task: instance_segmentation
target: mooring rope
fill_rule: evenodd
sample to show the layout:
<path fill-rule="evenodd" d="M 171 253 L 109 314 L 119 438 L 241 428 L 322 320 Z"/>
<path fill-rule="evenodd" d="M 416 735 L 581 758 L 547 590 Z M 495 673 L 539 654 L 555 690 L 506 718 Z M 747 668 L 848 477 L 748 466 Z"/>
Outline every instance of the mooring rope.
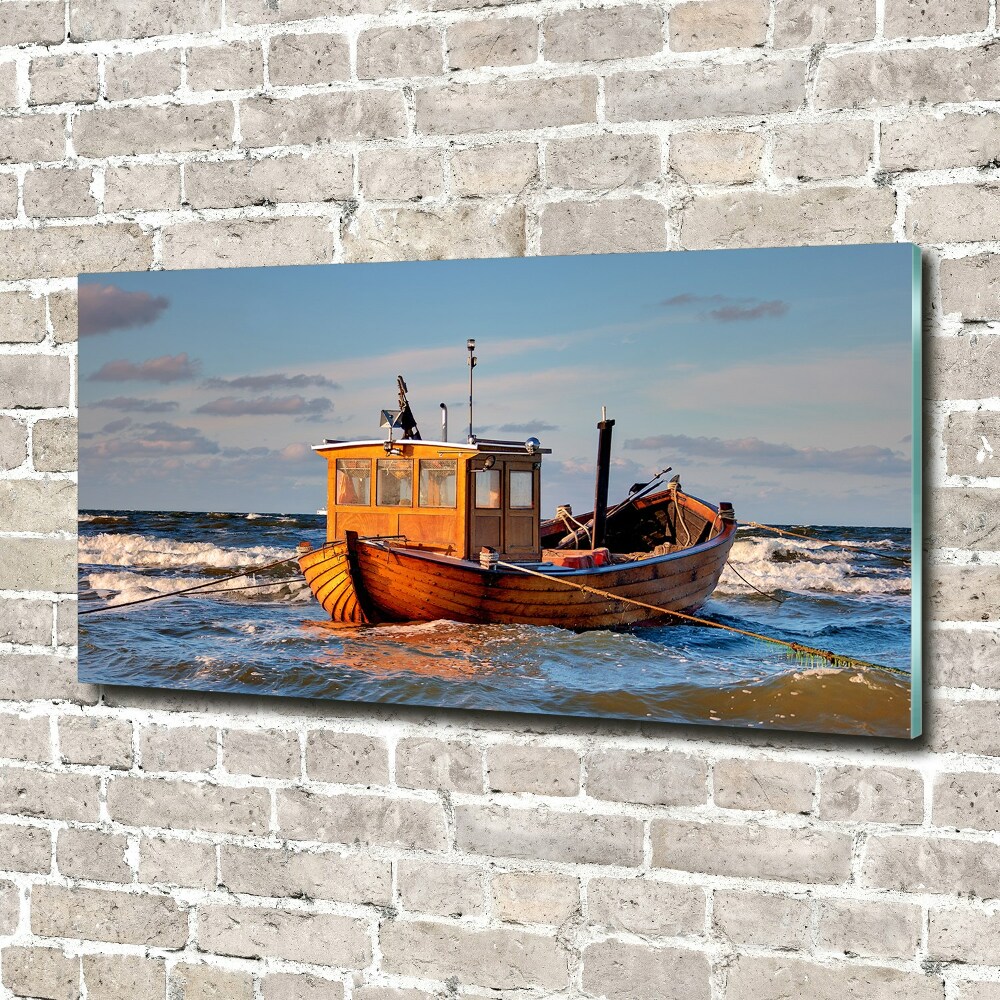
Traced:
<path fill-rule="evenodd" d="M 727 560 L 727 566 L 748 586 L 762 596 L 779 604 L 784 603 L 783 599 L 776 597 L 772 594 L 766 592 L 755 585 L 744 576 L 737 570 L 735 565 L 731 560 Z"/>
<path fill-rule="evenodd" d="M 755 528 L 769 531 L 779 534 L 814 542 L 824 546 L 831 546 L 874 556 L 907 565 L 911 565 L 911 559 L 907 557 L 894 556 L 883 552 L 846 543 L 831 541 L 755 522 L 739 522 L 739 526 Z"/>
<path fill-rule="evenodd" d="M 532 570 L 520 565 L 499 561 L 496 565 L 567 586 L 615 602 L 622 602 L 650 610 L 659 615 L 668 615 L 695 624 L 723 630 L 785 647 L 798 655 L 818 657 L 835 666 L 850 666 L 866 669 L 876 669 L 907 676 L 907 672 L 901 669 L 858 659 L 755 632 L 677 611 L 664 609 L 651 604 L 551 575 Z"/>

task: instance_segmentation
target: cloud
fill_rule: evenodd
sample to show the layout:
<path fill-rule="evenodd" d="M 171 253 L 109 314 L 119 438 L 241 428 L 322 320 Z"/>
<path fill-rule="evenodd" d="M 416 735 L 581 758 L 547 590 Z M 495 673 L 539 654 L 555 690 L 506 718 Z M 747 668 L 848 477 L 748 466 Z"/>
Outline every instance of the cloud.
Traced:
<path fill-rule="evenodd" d="M 130 426 L 118 426 L 127 422 L 118 420 L 103 430 L 112 433 L 112 428 L 130 432 L 88 445 L 82 450 L 88 458 L 156 457 L 167 456 L 213 455 L 220 451 L 219 444 L 205 437 L 197 428 L 185 427 L 164 421 L 145 424 L 133 424 L 129 421 Z"/>
<path fill-rule="evenodd" d="M 231 396 L 215 399 L 200 406 L 193 412 L 228 417 L 242 416 L 274 415 L 308 417 L 325 415 L 333 409 L 333 402 L 326 398 L 316 398 L 309 400 L 299 395 L 283 397 L 266 396 L 249 399 L 241 399 Z"/>
<path fill-rule="evenodd" d="M 301 389 L 315 386 L 333 389 L 340 388 L 339 384 L 322 375 L 297 374 L 293 375 L 277 373 L 272 374 L 249 376 L 241 376 L 233 379 L 211 378 L 204 381 L 201 387 L 216 389 L 228 388 L 235 389 L 246 389 L 254 391 L 264 391 L 274 389 Z"/>
<path fill-rule="evenodd" d="M 539 419 L 535 419 L 524 423 L 510 423 L 497 426 L 497 430 L 504 433 L 533 434 L 545 432 L 553 432 L 559 430 L 558 426 L 551 424 Z"/>
<path fill-rule="evenodd" d="M 88 405 L 95 407 L 99 407 L 116 410 L 123 412 L 148 413 L 161 413 L 175 411 L 179 405 L 176 401 L 164 401 L 120 396 L 97 401 Z"/>
<path fill-rule="evenodd" d="M 88 284 L 80 285 L 78 294 L 79 310 L 79 336 L 87 336 L 105 333 L 118 329 L 128 329 L 151 324 L 166 310 L 170 300 L 163 296 L 153 296 L 146 292 L 128 292 L 114 285 Z"/>
<path fill-rule="evenodd" d="M 770 317 L 781 317 L 789 311 L 788 303 L 779 299 L 765 301 L 754 297 L 735 298 L 719 294 L 704 296 L 687 293 L 681 293 L 661 301 L 660 305 L 667 308 L 688 305 L 715 305 L 716 308 L 709 309 L 701 314 L 702 318 L 708 318 L 721 322 L 730 322 L 747 321 Z"/>
<path fill-rule="evenodd" d="M 797 448 L 790 445 L 765 442 L 757 438 L 725 439 L 679 435 L 659 435 L 651 437 L 626 440 L 625 448 L 637 450 L 654 450 L 705 459 L 719 460 L 728 465 L 764 466 L 797 470 L 831 471 L 849 474 L 895 476 L 909 475 L 912 467 L 910 459 L 901 453 L 874 445 L 858 446 L 834 450 L 813 447 Z"/>
<path fill-rule="evenodd" d="M 190 358 L 186 352 L 173 356 L 167 355 L 136 363 L 123 359 L 105 363 L 99 370 L 88 377 L 89 381 L 152 381 L 166 383 L 192 379 L 196 376 L 200 365 L 199 361 Z"/>

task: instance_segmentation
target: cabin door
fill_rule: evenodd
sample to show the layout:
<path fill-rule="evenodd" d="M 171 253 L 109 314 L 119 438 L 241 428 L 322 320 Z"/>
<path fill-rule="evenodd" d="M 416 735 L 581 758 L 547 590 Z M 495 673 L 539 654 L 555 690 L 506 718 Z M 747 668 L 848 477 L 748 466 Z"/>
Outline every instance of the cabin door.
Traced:
<path fill-rule="evenodd" d="M 498 466 L 493 468 L 470 471 L 469 494 L 471 498 L 470 521 L 470 545 L 469 558 L 476 560 L 482 547 L 489 547 L 495 549 L 499 552 L 503 552 L 503 493 L 504 479 L 502 466 Z"/>
<path fill-rule="evenodd" d="M 517 559 L 539 559 L 539 468 L 534 462 L 508 462 L 506 469 L 506 502 L 504 508 L 504 550 L 509 557 Z"/>

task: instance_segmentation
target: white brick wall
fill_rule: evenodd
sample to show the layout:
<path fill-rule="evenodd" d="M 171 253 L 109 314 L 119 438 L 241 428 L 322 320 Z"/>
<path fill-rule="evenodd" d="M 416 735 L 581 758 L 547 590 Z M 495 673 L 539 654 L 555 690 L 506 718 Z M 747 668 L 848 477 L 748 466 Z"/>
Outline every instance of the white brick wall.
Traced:
<path fill-rule="evenodd" d="M 1000 532 L 1000 76 L 996 0 L 693 0 L 520 0 L 0 0 L 0 997 L 276 1000 L 400 1000 L 508 995 L 622 998 L 997 1000 L 1000 996 Z M 928 523 L 927 738 L 906 743 L 105 689 L 75 683 L 75 273 L 79 271 L 899 240 L 926 246 Z"/>

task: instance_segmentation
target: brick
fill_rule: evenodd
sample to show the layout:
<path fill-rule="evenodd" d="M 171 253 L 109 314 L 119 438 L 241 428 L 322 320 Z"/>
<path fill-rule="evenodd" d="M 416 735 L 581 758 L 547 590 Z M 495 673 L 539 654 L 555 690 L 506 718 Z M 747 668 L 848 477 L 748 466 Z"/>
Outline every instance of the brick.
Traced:
<path fill-rule="evenodd" d="M 72 646 L 77 644 L 78 630 L 77 603 L 75 599 L 56 602 L 56 643 L 59 645 Z"/>
<path fill-rule="evenodd" d="M 790 761 L 777 761 L 732 759 L 718 761 L 714 768 L 714 803 L 723 808 L 751 810 L 772 810 L 782 812 L 807 814 L 812 810 L 816 772 L 811 766 Z"/>
<path fill-rule="evenodd" d="M 968 772 L 939 774 L 935 779 L 934 786 L 933 822 L 935 826 L 990 831 L 995 830 L 1000 810 L 1000 777 L 989 773 Z"/>
<path fill-rule="evenodd" d="M 613 932 L 622 932 L 653 937 L 674 937 L 688 935 L 700 935 L 704 933 L 706 902 L 704 890 L 696 887 L 676 885 L 643 877 L 631 879 L 599 878 L 589 881 L 587 889 L 587 908 L 590 921 Z"/>
<path fill-rule="evenodd" d="M 992 366 L 1000 362 L 1000 335 L 963 334 L 958 336 L 928 338 L 926 354 L 928 385 L 935 387 L 937 398 L 970 399 L 989 398 L 997 392 L 992 377 Z"/>
<path fill-rule="evenodd" d="M 949 629 L 931 631 L 925 654 L 925 666 L 927 678 L 931 684 L 952 687 L 968 688 L 974 685 L 990 688 L 1000 687 L 1000 633 Z"/>
<path fill-rule="evenodd" d="M 190 49 L 187 56 L 187 86 L 194 91 L 224 91 L 260 89 L 263 85 L 263 54 L 259 44 L 230 42 L 224 45 L 195 47 Z"/>
<path fill-rule="evenodd" d="M 18 204 L 17 177 L 12 174 L 0 174 L 0 217 L 14 219 L 18 213 Z"/>
<path fill-rule="evenodd" d="M 60 716 L 59 721 L 59 745 L 61 758 L 67 763 L 103 766 L 116 769 L 129 769 L 132 765 L 132 725 L 129 721 L 101 716 Z"/>
<path fill-rule="evenodd" d="M 651 827 L 654 866 L 738 877 L 835 884 L 846 881 L 850 874 L 851 854 L 851 838 L 846 834 L 801 828 L 787 829 L 767 827 L 754 823 L 738 825 L 653 819 Z"/>
<path fill-rule="evenodd" d="M 343 794 L 328 796 L 301 791 L 278 791 L 278 817 L 280 830 L 286 839 L 318 841 L 346 844 L 368 844 L 407 849 L 440 850 L 445 844 L 444 816 L 440 804 L 412 799 L 390 799 L 378 794 Z"/>
<path fill-rule="evenodd" d="M 1000 473 L 1000 411 L 953 411 L 947 415 L 943 436 L 946 453 L 946 470 L 948 474 L 974 477 L 993 476 Z"/>
<path fill-rule="evenodd" d="M 32 889 L 31 912 L 31 926 L 33 933 L 46 937 L 74 938 L 122 944 L 132 944 L 170 948 L 181 948 L 187 939 L 188 920 L 186 911 L 172 898 L 75 887 L 37 885 Z"/>
<path fill-rule="evenodd" d="M 820 948 L 853 956 L 912 960 L 917 958 L 921 943 L 923 918 L 920 906 L 871 900 L 827 899 L 819 902 L 817 910 L 817 942 Z"/>
<path fill-rule="evenodd" d="M 134 0 L 126 10 L 95 0 L 73 0 L 70 10 L 70 38 L 75 41 L 88 41 L 119 38 L 130 39 L 162 35 L 185 34 L 217 30 L 222 27 L 221 19 L 220 0 L 203 0 L 197 3 L 178 2 L 178 0 Z"/>
<path fill-rule="evenodd" d="M 922 0 L 887 0 L 885 14 L 885 35 L 886 39 L 903 37 L 908 38 L 971 33 L 987 29 L 989 17 L 989 0 L 968 0 L 964 3 L 946 6 Z"/>
<path fill-rule="evenodd" d="M 692 1000 L 708 1000 L 711 996 L 709 959 L 704 953 L 669 947 L 658 947 L 609 939 L 587 946 L 583 952 L 583 988 L 587 993 L 613 1000 L 659 1000 L 666 995 L 683 996 Z"/>
<path fill-rule="evenodd" d="M 4 948 L 2 954 L 3 973 L 2 978 L 3 984 L 16 996 L 38 998 L 42 1000 L 77 1000 L 81 997 L 80 984 L 80 957 L 68 957 L 56 948 L 14 946 Z"/>
<path fill-rule="evenodd" d="M 440 151 L 432 149 L 387 149 L 375 151 L 362 151 L 359 155 L 360 188 L 369 199 L 410 200 L 441 196 L 444 188 L 444 176 Z"/>
<path fill-rule="evenodd" d="M 726 48 L 762 47 L 766 39 L 768 16 L 767 4 L 761 0 L 742 2 L 738 0 L 698 0 L 698 2 L 683 2 L 672 8 L 669 14 L 670 46 L 673 51 L 702 51 Z"/>
<path fill-rule="evenodd" d="M 352 994 L 353 1000 L 438 1000 L 437 995 L 420 989 L 413 989 L 371 986 L 355 989 Z"/>
<path fill-rule="evenodd" d="M 127 843 L 125 836 L 97 830 L 64 829 L 59 831 L 56 850 L 56 861 L 60 874 L 72 878 L 121 883 L 132 883 L 134 873 L 125 858 Z"/>
<path fill-rule="evenodd" d="M 306 770 L 311 780 L 369 786 L 389 784 L 388 748 L 384 740 L 357 734 L 315 731 L 308 734 L 306 744 Z"/>
<path fill-rule="evenodd" d="M 875 0 L 782 0 L 776 0 L 774 42 L 776 48 L 868 40 L 874 38 L 876 23 Z"/>
<path fill-rule="evenodd" d="M 397 920 L 383 925 L 380 930 L 383 969 L 391 974 L 442 980 L 452 977 L 463 985 L 494 987 L 501 983 L 507 990 L 537 987 L 550 990 L 563 989 L 569 985 L 568 955 L 552 937 L 510 929 L 480 930 L 468 926 Z"/>
<path fill-rule="evenodd" d="M 396 783 L 403 787 L 435 789 L 475 793 L 484 791 L 482 751 L 470 743 L 420 738 L 404 738 L 398 742 L 395 755 Z"/>
<path fill-rule="evenodd" d="M 829 768 L 821 774 L 818 815 L 824 820 L 847 821 L 863 823 L 886 822 L 905 824 L 920 824 L 923 819 L 923 777 L 917 770 L 842 765 Z"/>
<path fill-rule="evenodd" d="M 203 104 L 117 108 L 84 110 L 75 121 L 73 132 L 74 147 L 79 154 L 94 157 L 148 153 L 169 153 L 226 149 L 233 145 L 234 113 L 232 105 L 226 101 Z"/>
<path fill-rule="evenodd" d="M 0 542 L 0 589 L 33 591 L 52 590 L 62 593 L 74 593 L 77 587 L 72 579 L 75 574 L 76 548 L 75 539 L 45 538 L 2 538 Z M 23 665 L 27 666 L 29 662 L 44 669 L 53 665 L 38 658 L 29 661 L 24 659 Z M 0 373 L 0 393 L 3 388 L 2 373 Z M 52 697 L 58 696 L 53 692 Z"/>
<path fill-rule="evenodd" d="M 632 817 L 584 814 L 535 809 L 517 809 L 505 806 L 458 805 L 455 810 L 456 845 L 461 850 L 479 854 L 585 864 L 610 864 L 632 866 L 642 862 L 642 822 Z"/>
<path fill-rule="evenodd" d="M 45 278 L 55 275 L 74 275 L 86 271 L 94 273 L 116 270 L 134 271 L 147 269 L 152 261 L 152 236 L 133 224 L 46 227 L 37 229 L 0 232 L 0 255 L 5 261 L 6 279 Z M 51 376 L 44 374 L 44 368 L 64 370 L 67 362 L 65 358 L 25 358 L 22 364 L 34 365 L 36 370 L 31 377 L 39 395 L 46 390 Z M 5 370 L 16 361 L 13 357 L 5 358 L 0 373 L 0 400 L 5 399 Z M 37 406 L 59 406 L 67 404 L 61 400 L 31 404 Z M 11 404 L 0 402 L 0 408 Z"/>
<path fill-rule="evenodd" d="M 221 849 L 221 867 L 222 883 L 232 892 L 261 896 L 324 899 L 350 903 L 368 903 L 374 905 L 388 905 L 392 899 L 392 880 L 390 863 L 363 853 L 326 851 L 315 853 L 242 847 L 224 844 Z"/>
<path fill-rule="evenodd" d="M 62 0 L 15 0 L 4 8 L 3 17 L 0 21 L 0 46 L 28 44 L 55 44 L 63 41 L 65 37 L 65 7 Z"/>
<path fill-rule="evenodd" d="M 884 242 L 890 240 L 895 213 L 895 199 L 892 191 L 880 188 L 848 188 L 831 187 L 778 193 L 750 191 L 708 196 L 696 196 L 682 216 L 680 245 L 687 249 L 761 246 L 796 243 L 827 244 L 866 242 Z"/>
<path fill-rule="evenodd" d="M 337 915 L 241 906 L 208 906 L 198 909 L 198 943 L 201 950 L 217 954 L 248 958 L 275 958 L 326 966 L 359 969 L 364 968 L 371 962 L 372 954 L 367 924 L 361 920 Z"/>
<path fill-rule="evenodd" d="M 531 746 L 497 745 L 487 749 L 487 778 L 489 791 L 560 796 L 574 796 L 579 794 L 580 780 L 580 759 L 577 751 L 569 749 Z"/>
<path fill-rule="evenodd" d="M 93 176 L 92 170 L 59 169 L 32 170 L 27 173 L 24 183 L 24 199 L 25 213 L 29 216 L 39 218 L 86 217 L 96 213 L 97 202 L 91 191 Z"/>
<path fill-rule="evenodd" d="M 626 72 L 609 76 L 605 84 L 605 96 L 608 120 L 618 122 L 688 119 L 737 115 L 755 115 L 795 110 L 803 104 L 805 97 L 805 64 L 797 60 L 729 64 L 706 64 L 696 67 L 671 67 L 650 71 Z"/>
<path fill-rule="evenodd" d="M 666 248 L 666 211 L 661 203 L 642 198 L 627 198 L 610 201 L 586 202 L 562 202 L 546 205 L 541 214 L 543 254 L 595 253 L 620 253 L 662 250 Z"/>
<path fill-rule="evenodd" d="M 0 293 L 0 341 L 7 343 L 39 343 L 46 337 L 46 305 L 44 297 L 26 292 L 16 291 Z"/>
<path fill-rule="evenodd" d="M 846 964 L 824 965 L 789 957 L 747 956 L 736 956 L 728 971 L 727 1000 L 775 1000 L 790 996 L 807 996 L 812 1000 L 892 1000 L 904 996 L 909 1000 L 943 1000 L 945 990 L 939 977 L 922 972 L 913 972 L 875 966 L 857 966 Z"/>
<path fill-rule="evenodd" d="M 966 166 L 988 167 L 1000 158 L 1000 115 L 996 111 L 979 114 L 954 113 L 943 116 L 929 114 L 909 115 L 902 121 L 882 123 L 880 136 L 882 169 L 893 171 L 927 170 Z"/>
<path fill-rule="evenodd" d="M 252 788 L 227 788 L 206 784 L 122 776 L 111 780 L 108 787 L 107 808 L 112 819 L 126 825 L 195 830 L 211 833 L 230 833 L 242 835 L 256 835 L 268 832 L 270 819 L 270 796 L 266 789 Z"/>
<path fill-rule="evenodd" d="M 1000 577 L 989 568 L 976 568 L 971 566 L 931 565 L 926 578 L 927 605 L 931 619 L 941 621 L 997 621 L 1000 616 Z"/>
<path fill-rule="evenodd" d="M 987 913 L 971 907 L 962 906 L 950 908 L 930 908 L 929 915 L 927 952 L 929 960 L 954 961 L 977 965 L 1000 965 L 1000 918 L 994 913 Z"/>
<path fill-rule="evenodd" d="M 481 870 L 472 866 L 433 861 L 401 859 L 398 863 L 397 881 L 400 900 L 404 909 L 416 912 L 456 918 L 482 915 L 484 911 L 484 875 Z"/>
<path fill-rule="evenodd" d="M 99 819 L 99 780 L 97 776 L 43 772 L 16 768 L 9 765 L 0 770 L 0 812 L 16 816 L 94 822 Z"/>
<path fill-rule="evenodd" d="M 279 86 L 312 85 L 350 79 L 350 57 L 349 44 L 346 34 L 311 33 L 299 35 L 278 35 L 271 39 L 269 55 L 269 76 L 271 84 Z"/>
<path fill-rule="evenodd" d="M 148 726 L 139 729 L 139 741 L 142 770 L 153 772 L 177 771 L 184 772 L 206 772 L 214 769 L 217 762 L 218 733 L 216 729 L 207 727 L 188 727 Z"/>
<path fill-rule="evenodd" d="M 535 62 L 538 54 L 538 25 L 533 19 L 512 17 L 488 21 L 473 20 L 456 22 L 447 27 L 448 68 L 453 69 L 470 69 L 486 66 L 517 66 Z"/>
<path fill-rule="evenodd" d="M 66 154 L 66 118 L 64 114 L 41 113 L 4 119 L 4 129 L 0 133 L 0 163 L 21 163 L 55 161 L 64 159 Z"/>
<path fill-rule="evenodd" d="M 654 805 L 680 806 L 705 804 L 708 800 L 707 778 L 708 770 L 706 763 L 691 755 L 669 751 L 643 751 L 611 749 L 590 754 L 586 759 L 587 779 L 587 794 L 594 798 Z"/>
<path fill-rule="evenodd" d="M 1000 235 L 1000 225 L 994 220 L 1000 209 L 1000 186 L 954 184 L 918 189 L 912 192 L 906 215 L 907 231 L 915 241 L 926 243 L 962 242 L 996 240 Z"/>
<path fill-rule="evenodd" d="M 10 700 L 27 700 L 42 699 L 48 702 L 59 700 L 82 704 L 92 704 L 98 700 L 98 690 L 94 686 L 77 683 L 76 659 L 46 654 L 29 654 L 0 654 L 0 698 Z M 58 560 L 54 559 L 52 551 L 48 549 L 40 567 L 41 577 L 29 583 L 38 585 L 25 587 L 20 582 L 8 587 L 11 576 L 0 570 L 0 585 L 4 589 L 35 589 L 52 586 L 53 575 L 65 579 L 64 592 L 75 592 L 76 586 L 72 579 L 75 574 L 75 546 L 62 546 Z M 33 546 L 12 546 L 6 540 L 0 544 L 0 551 L 14 552 L 16 561 L 37 560 Z M 27 574 L 18 574 L 14 579 L 23 579 Z"/>
<path fill-rule="evenodd" d="M 987 489 L 961 488 L 950 488 L 930 491 L 928 507 L 929 533 L 940 546 L 992 552 L 1000 547 L 1000 491 Z"/>
<path fill-rule="evenodd" d="M 338 981 L 324 979 L 310 974 L 294 973 L 267 975 L 261 982 L 261 1000 L 344 1000 L 344 985 Z M 363 1000 L 362 995 L 356 987 L 352 995 L 357 1000 Z"/>
<path fill-rule="evenodd" d="M 51 762 L 52 756 L 49 720 L 47 716 L 23 716 L 5 713 L 0 716 L 0 757 L 8 760 L 23 761 Z M 47 614 L 51 612 L 51 604 L 47 602 L 29 602 L 8 600 L 0 604 L 0 616 L 8 605 L 37 604 L 44 608 Z M 3 638 L 4 633 L 0 630 L 0 641 L 10 641 Z"/>
<path fill-rule="evenodd" d="M 776 133 L 772 155 L 772 169 L 777 176 L 788 179 L 807 180 L 823 180 L 862 175 L 868 171 L 874 152 L 874 136 L 871 124 L 867 122 L 854 122 L 836 123 L 825 122 L 819 125 L 789 126 L 782 128 Z"/>
<path fill-rule="evenodd" d="M 172 968 L 170 976 L 170 997 L 179 1000 L 254 1000 L 255 996 L 253 975 L 248 972 L 217 968 L 203 963 L 201 964 L 177 964 Z"/>
<path fill-rule="evenodd" d="M 223 220 L 171 226 L 163 231 L 163 265 L 172 268 L 251 267 L 269 264 L 304 264 L 329 263 L 332 253 L 332 237 L 329 220 L 315 217 L 285 218 L 246 220 Z"/>
<path fill-rule="evenodd" d="M 89 954 L 83 956 L 83 970 L 88 1000 L 135 1000 L 140 997 L 149 998 L 161 997 L 165 994 L 166 984 L 165 966 L 163 961 L 134 955 L 109 955 Z"/>
<path fill-rule="evenodd" d="M 104 210 L 108 212 L 175 210 L 180 208 L 180 169 L 177 165 L 127 164 L 105 168 Z"/>
<path fill-rule="evenodd" d="M 216 872 L 216 850 L 214 845 L 171 838 L 144 837 L 140 841 L 138 877 L 140 882 L 200 889 L 214 889 L 217 883 Z"/>
<path fill-rule="evenodd" d="M 402 137 L 406 130 L 404 107 L 401 92 L 378 89 L 305 95 L 294 99 L 253 98 L 243 102 L 241 112 L 242 143 L 248 147 L 264 147 L 313 143 L 329 140 L 368 139 Z"/>
<path fill-rule="evenodd" d="M 832 110 L 915 104 L 960 103 L 980 99 L 991 99 L 1000 84 L 1000 66 L 994 56 L 985 47 L 960 49 L 933 47 L 850 54 L 825 58 L 820 62 L 816 102 L 821 110 Z"/>
<path fill-rule="evenodd" d="M 418 89 L 415 96 L 417 132 L 445 135 L 503 130 L 534 129 L 596 121 L 597 90 L 596 79 L 592 77 L 567 77 L 547 80 L 499 79 L 486 83 L 456 84 Z"/>
<path fill-rule="evenodd" d="M 76 342 L 78 338 L 78 314 L 76 289 L 51 292 L 48 295 L 50 323 L 53 329 L 53 338 L 56 344 Z M 75 419 L 71 420 L 64 420 L 60 426 L 65 427 L 72 425 L 72 453 L 74 457 L 73 471 L 75 470 L 76 442 Z M 35 424 L 35 434 L 38 432 L 39 424 Z"/>
<path fill-rule="evenodd" d="M 954 982 L 955 1000 L 1000 1000 L 1000 984 L 993 981 L 982 981 Z"/>
<path fill-rule="evenodd" d="M 11 60 L 0 64 L 0 108 L 5 109 L 17 108 L 20 103 L 20 97 L 18 93 L 17 64 Z"/>
<path fill-rule="evenodd" d="M 10 416 L 0 415 L 0 471 L 6 471 L 18 468 L 24 464 L 27 458 L 27 426 L 23 423 Z"/>
<path fill-rule="evenodd" d="M 179 88 L 181 81 L 181 48 L 171 49 L 162 49 L 132 54 L 112 54 L 107 57 L 105 71 L 105 83 L 108 100 L 126 100 L 150 96 L 171 95 Z"/>
<path fill-rule="evenodd" d="M 284 778 L 298 777 L 301 772 L 299 739 L 296 733 L 277 730 L 227 730 L 223 738 L 223 768 L 231 774 L 246 774 L 259 777 Z"/>
<path fill-rule="evenodd" d="M 941 261 L 940 275 L 942 306 L 945 313 L 961 312 L 966 320 L 1000 319 L 1000 254 L 981 254 L 954 260 Z"/>
<path fill-rule="evenodd" d="M 552 62 L 579 62 L 648 56 L 661 51 L 664 46 L 662 15 L 658 7 L 637 5 L 564 11 L 544 18 L 542 27 L 545 43 L 545 59 Z"/>
<path fill-rule="evenodd" d="M 502 872 L 494 875 L 491 884 L 491 897 L 495 912 L 501 920 L 513 923 L 536 923 L 560 926 L 580 911 L 580 887 L 577 879 L 567 875 L 539 872 Z"/>
<path fill-rule="evenodd" d="M 986 701 L 964 700 L 956 702 L 940 699 L 932 703 L 928 745 L 936 751 L 955 753 L 968 753 L 986 756 L 1000 756 L 1000 733 L 988 722 L 990 706 L 996 707 L 996 702 Z"/>
<path fill-rule="evenodd" d="M 443 69 L 442 54 L 443 36 L 439 29 L 425 25 L 373 27 L 360 33 L 357 43 L 357 74 L 360 79 L 377 79 L 424 76 L 440 73 Z"/>
<path fill-rule="evenodd" d="M 48 874 L 51 869 L 52 842 L 49 830 L 41 828 L 5 824 L 0 825 L 0 867 L 9 872 L 24 872 Z"/>
<path fill-rule="evenodd" d="M 658 179 L 661 172 L 661 152 L 659 138 L 651 135 L 630 136 L 607 134 L 549 142 L 546 148 L 546 172 L 549 183 L 560 187 L 578 189 L 611 189 L 633 186 Z"/>
<path fill-rule="evenodd" d="M 20 893 L 17 885 L 10 883 L 0 883 L 0 934 L 5 936 L 12 935 L 16 932 L 20 917 Z"/>
<path fill-rule="evenodd" d="M 286 23 L 316 18 L 357 14 L 384 14 L 391 6 L 388 0 L 328 0 L 284 0 L 279 4 L 273 4 L 265 0 L 231 0 L 227 5 L 227 18 L 230 24 L 254 25 L 259 24 Z"/>
<path fill-rule="evenodd" d="M 808 949 L 810 941 L 811 902 L 808 898 L 722 889 L 714 891 L 713 928 L 718 935 L 737 946 L 757 946 L 790 950 Z"/>
<path fill-rule="evenodd" d="M 90 54 L 68 56 L 59 54 L 48 58 L 37 58 L 32 60 L 29 70 L 29 104 L 36 105 L 71 103 L 82 104 L 94 103 L 98 96 L 97 56 Z"/>
<path fill-rule="evenodd" d="M 467 196 L 482 196 L 519 193 L 535 181 L 538 175 L 537 148 L 533 143 L 511 143 L 500 146 L 479 146 L 453 151 L 451 159 L 453 189 L 456 194 Z"/>
<path fill-rule="evenodd" d="M 525 221 L 523 207 L 504 208 L 460 203 L 457 207 L 428 209 L 418 208 L 369 209 L 363 212 L 342 235 L 346 260 L 356 262 L 391 260 L 507 257 L 523 255 L 525 248 Z"/>
<path fill-rule="evenodd" d="M 889 835 L 869 838 L 861 871 L 861 884 L 886 889 L 949 894 L 965 894 L 984 899 L 1000 898 L 1000 846 L 975 840 L 938 836 L 932 838 L 924 836 Z"/>

